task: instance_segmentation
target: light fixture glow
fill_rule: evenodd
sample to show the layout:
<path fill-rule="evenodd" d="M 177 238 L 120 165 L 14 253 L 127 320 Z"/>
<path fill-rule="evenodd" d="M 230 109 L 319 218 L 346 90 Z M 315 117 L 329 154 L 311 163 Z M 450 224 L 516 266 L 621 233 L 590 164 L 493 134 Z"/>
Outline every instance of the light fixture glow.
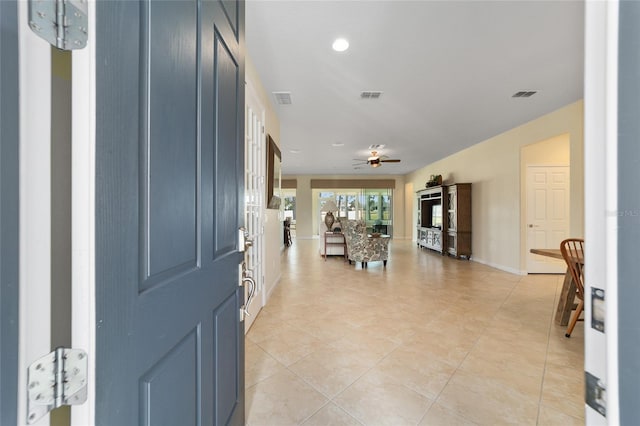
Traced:
<path fill-rule="evenodd" d="M 346 39 L 342 38 L 338 38 L 333 42 L 332 47 L 335 51 L 340 52 L 342 52 L 348 49 L 349 45 L 348 41 Z"/>

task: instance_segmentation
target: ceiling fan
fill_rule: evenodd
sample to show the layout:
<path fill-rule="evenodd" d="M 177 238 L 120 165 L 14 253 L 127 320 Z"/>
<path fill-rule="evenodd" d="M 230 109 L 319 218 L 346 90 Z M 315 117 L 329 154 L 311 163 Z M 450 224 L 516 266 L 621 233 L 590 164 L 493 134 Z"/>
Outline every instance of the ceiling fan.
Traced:
<path fill-rule="evenodd" d="M 398 163 L 402 160 L 398 159 L 388 159 L 386 155 L 378 156 L 377 151 L 371 151 L 371 155 L 367 160 L 359 159 L 353 159 L 357 161 L 361 161 L 361 163 L 354 164 L 354 166 L 368 164 L 372 167 L 377 167 L 381 166 L 383 162 L 394 163 Z"/>

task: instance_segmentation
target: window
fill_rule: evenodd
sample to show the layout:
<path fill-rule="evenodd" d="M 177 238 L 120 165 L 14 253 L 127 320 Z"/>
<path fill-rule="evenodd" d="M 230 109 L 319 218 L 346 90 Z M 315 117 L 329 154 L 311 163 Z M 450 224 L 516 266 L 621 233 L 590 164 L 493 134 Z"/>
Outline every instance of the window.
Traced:
<path fill-rule="evenodd" d="M 378 221 L 380 218 L 379 210 L 380 204 L 380 196 L 377 194 L 368 194 L 367 199 L 368 199 L 367 206 L 367 217 L 369 221 Z"/>
<path fill-rule="evenodd" d="M 326 213 L 322 211 L 325 204 L 328 200 L 333 200 L 336 204 L 338 212 L 333 212 L 337 219 L 341 219 L 356 220 L 361 219 L 365 220 L 369 232 L 379 232 L 391 235 L 393 222 L 392 205 L 392 189 L 340 189 L 332 191 L 319 189 L 313 191 L 317 194 L 319 218 L 322 222 Z"/>
<path fill-rule="evenodd" d="M 296 200 L 295 196 L 291 197 L 292 196 L 286 196 L 288 197 L 284 197 L 284 216 L 286 220 L 286 218 L 290 218 L 295 221 L 295 200 Z"/>
<path fill-rule="evenodd" d="M 391 220 L 391 199 L 390 195 L 386 194 L 382 196 L 381 200 L 382 220 Z"/>

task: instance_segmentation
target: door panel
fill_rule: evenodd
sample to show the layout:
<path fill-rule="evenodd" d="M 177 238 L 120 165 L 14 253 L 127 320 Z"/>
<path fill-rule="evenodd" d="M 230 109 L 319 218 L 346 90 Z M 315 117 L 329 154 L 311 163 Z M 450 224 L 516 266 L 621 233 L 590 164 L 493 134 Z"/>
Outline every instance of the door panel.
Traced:
<path fill-rule="evenodd" d="M 142 5 L 143 18 L 140 29 L 142 57 L 147 59 L 140 68 L 140 80 L 142 89 L 140 131 L 142 138 L 141 179 L 144 243 L 144 273 L 143 290 L 157 283 L 170 279 L 197 267 L 197 236 L 196 215 L 198 167 L 197 112 L 197 47 L 195 43 L 197 28 L 196 2 L 176 1 L 147 2 Z"/>
<path fill-rule="evenodd" d="M 19 146 L 18 57 L 17 2 L 13 0 L 0 2 L 0 62 L 0 144 L 0 424 L 5 425 L 17 424 L 18 366 L 18 315 L 19 289 L 18 285 L 19 245 L 19 168 Z"/>
<path fill-rule="evenodd" d="M 178 424 L 193 425 L 197 424 L 197 413 L 199 412 L 198 383 L 200 372 L 198 367 L 200 364 L 198 347 L 200 343 L 198 328 L 193 330 L 168 353 L 142 376 L 140 389 L 141 407 L 141 424 L 150 426 L 158 424 Z M 167 404 L 163 399 L 165 395 L 175 389 L 181 389 L 175 395 L 176 403 Z"/>
<path fill-rule="evenodd" d="M 216 259 L 236 249 L 238 224 L 237 219 L 239 201 L 237 192 L 229 193 L 228 188 L 237 186 L 238 134 L 238 118 L 244 111 L 239 112 L 235 109 L 229 109 L 225 105 L 244 105 L 244 99 L 239 99 L 239 67 L 218 30 L 214 27 L 214 67 L 213 76 L 215 84 L 214 98 L 216 101 L 214 105 L 214 115 L 216 124 L 214 137 L 216 142 L 214 156 L 215 179 L 214 183 L 215 201 L 214 210 L 216 214 L 214 222 L 214 251 Z"/>
<path fill-rule="evenodd" d="M 96 95 L 96 424 L 139 424 L 159 425 L 242 424 L 244 420 L 243 325 L 238 318 L 244 292 L 238 285 L 238 266 L 243 257 L 237 246 L 238 228 L 242 221 L 243 161 L 244 64 L 242 34 L 244 4 L 234 3 L 153 0 L 144 2 L 96 2 L 96 64 Z M 230 6 L 237 8 L 238 28 L 231 27 L 228 15 Z"/>

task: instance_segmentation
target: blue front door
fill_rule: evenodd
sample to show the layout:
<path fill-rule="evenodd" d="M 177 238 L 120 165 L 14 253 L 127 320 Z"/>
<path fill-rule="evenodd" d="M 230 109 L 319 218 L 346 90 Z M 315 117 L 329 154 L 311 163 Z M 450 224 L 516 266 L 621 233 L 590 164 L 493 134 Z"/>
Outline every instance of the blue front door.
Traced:
<path fill-rule="evenodd" d="M 0 170 L 0 424 L 17 425 L 18 327 L 18 266 L 19 238 L 18 234 L 19 220 L 18 206 L 19 202 L 19 149 L 18 55 L 17 2 L 13 0 L 2 0 L 0 4 Z"/>
<path fill-rule="evenodd" d="M 239 1 L 152 0 L 148 1 L 98 1 L 96 5 L 96 224 L 96 423 L 100 425 L 189 425 L 242 424 L 244 420 L 244 335 L 238 312 L 243 303 L 244 291 L 238 285 L 238 267 L 244 256 L 238 249 L 238 229 L 243 220 L 244 4 Z"/>

